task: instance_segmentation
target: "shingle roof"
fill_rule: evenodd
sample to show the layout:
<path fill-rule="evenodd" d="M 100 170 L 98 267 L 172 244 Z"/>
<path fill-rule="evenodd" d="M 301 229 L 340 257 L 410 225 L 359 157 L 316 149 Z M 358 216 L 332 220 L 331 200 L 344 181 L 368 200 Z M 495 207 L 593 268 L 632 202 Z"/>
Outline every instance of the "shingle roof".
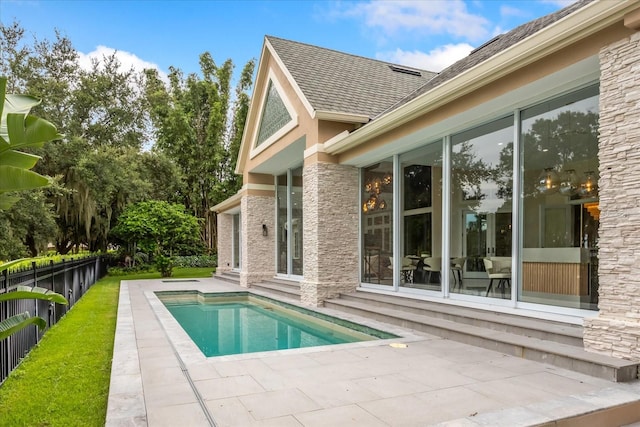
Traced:
<path fill-rule="evenodd" d="M 373 118 L 411 93 L 415 91 L 437 74 L 432 72 L 362 57 L 266 35 L 266 38 L 298 85 L 314 110 L 364 115 Z M 395 71 L 389 66 L 393 66 L 410 71 L 409 73 Z M 414 75 L 416 71 L 421 75 Z"/>
<path fill-rule="evenodd" d="M 540 31 L 546 27 L 592 2 L 594 0 L 581 0 L 553 13 L 523 24 L 506 33 L 492 39 L 472 52 L 466 57 L 456 62 L 452 65 L 442 71 L 436 76 L 424 85 L 384 111 L 380 115 L 393 110 L 425 93 L 471 68 L 481 63 L 526 38 Z"/>

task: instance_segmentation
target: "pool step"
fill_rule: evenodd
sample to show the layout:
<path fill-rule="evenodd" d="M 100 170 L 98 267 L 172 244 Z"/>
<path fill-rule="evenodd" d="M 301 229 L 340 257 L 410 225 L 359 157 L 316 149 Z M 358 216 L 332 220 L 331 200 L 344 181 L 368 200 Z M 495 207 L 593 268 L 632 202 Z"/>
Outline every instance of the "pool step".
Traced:
<path fill-rule="evenodd" d="M 453 340 L 552 365 L 612 381 L 623 382 L 636 379 L 638 374 L 638 363 L 588 352 L 572 338 L 566 344 L 564 335 L 575 335 L 574 326 L 530 318 L 513 319 L 518 316 L 487 312 L 483 314 L 477 309 L 439 304 L 431 302 L 364 292 L 356 292 L 325 301 L 325 307 L 350 313 Z M 551 329 L 556 329 L 559 337 L 552 336 Z M 542 333 L 545 329 L 550 333 L 547 337 Z M 446 312 L 459 312 L 455 314 L 446 315 Z M 443 306 L 437 309 L 433 305 Z"/>
<path fill-rule="evenodd" d="M 265 279 L 258 283 L 251 285 L 251 290 L 257 289 L 269 294 L 285 297 L 300 301 L 300 285 L 298 281 L 294 281 L 276 278 L 271 278 L 269 279 Z"/>

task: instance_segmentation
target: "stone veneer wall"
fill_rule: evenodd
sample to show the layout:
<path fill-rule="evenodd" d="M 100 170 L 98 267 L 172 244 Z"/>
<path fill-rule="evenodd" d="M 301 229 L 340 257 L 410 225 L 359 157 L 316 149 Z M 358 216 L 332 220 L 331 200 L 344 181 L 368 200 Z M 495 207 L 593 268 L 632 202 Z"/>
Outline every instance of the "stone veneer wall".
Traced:
<path fill-rule="evenodd" d="M 218 234 L 217 251 L 217 263 L 216 274 L 221 274 L 232 270 L 233 265 L 232 260 L 232 250 L 233 228 L 233 215 L 229 214 L 217 214 L 217 228 Z"/>
<path fill-rule="evenodd" d="M 586 349 L 624 359 L 640 360 L 640 33 L 636 32 L 630 37 L 603 48 L 600 53 L 601 78 L 600 85 L 600 139 L 599 143 L 600 175 L 599 183 L 600 193 L 599 275 L 599 312 L 597 317 L 585 319 L 584 344 Z"/>
<path fill-rule="evenodd" d="M 359 283 L 358 241 L 359 237 L 359 211 L 358 168 L 328 163 L 317 163 L 303 168 L 303 202 L 304 212 L 303 241 L 304 277 L 301 283 L 301 300 L 303 304 L 315 306 L 320 305 L 323 300 L 337 296 L 340 292 L 350 292 L 355 290 Z"/>
<path fill-rule="evenodd" d="M 259 282 L 266 278 L 272 278 L 275 274 L 274 247 L 275 243 L 275 198 L 270 196 L 244 195 L 241 200 L 241 246 L 243 250 L 241 256 L 241 262 L 240 285 L 246 287 Z M 268 235 L 263 237 L 262 228 L 263 223 L 268 226 Z"/>

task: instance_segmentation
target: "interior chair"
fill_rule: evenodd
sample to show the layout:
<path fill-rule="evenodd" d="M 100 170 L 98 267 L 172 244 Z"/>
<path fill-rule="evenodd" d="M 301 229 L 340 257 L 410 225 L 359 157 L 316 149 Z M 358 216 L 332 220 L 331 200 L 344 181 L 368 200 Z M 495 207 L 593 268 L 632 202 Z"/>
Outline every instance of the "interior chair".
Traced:
<path fill-rule="evenodd" d="M 402 261 L 401 270 L 401 280 L 405 283 L 413 283 L 413 274 L 416 269 L 416 265 L 414 265 L 411 259 L 407 257 L 403 257 Z M 389 264 L 388 269 L 393 270 L 393 256 L 389 256 L 390 266 Z"/>
<path fill-rule="evenodd" d="M 510 286 L 511 275 L 510 268 L 508 270 L 499 267 L 497 263 L 494 266 L 494 262 L 489 258 L 483 258 L 483 261 L 485 268 L 490 280 L 489 286 L 485 296 L 488 296 L 493 286 L 493 281 L 497 279 L 498 283 L 497 288 L 502 288 L 502 295 L 504 296 L 506 286 Z"/>
<path fill-rule="evenodd" d="M 453 288 L 454 290 L 457 284 L 462 289 L 462 274 L 466 260 L 466 257 L 458 257 L 451 260 L 451 268 L 454 279 L 454 284 Z"/>
<path fill-rule="evenodd" d="M 416 265 L 414 264 L 412 259 L 407 257 L 403 257 L 401 270 L 402 278 L 405 283 L 413 283 L 414 279 L 414 272 L 416 269 Z"/>
<path fill-rule="evenodd" d="M 441 271 L 442 257 L 429 257 L 424 259 L 424 269 L 427 273 L 427 283 L 431 283 L 431 278 L 432 274 L 436 274 L 438 278 L 438 284 L 441 279 Z"/>

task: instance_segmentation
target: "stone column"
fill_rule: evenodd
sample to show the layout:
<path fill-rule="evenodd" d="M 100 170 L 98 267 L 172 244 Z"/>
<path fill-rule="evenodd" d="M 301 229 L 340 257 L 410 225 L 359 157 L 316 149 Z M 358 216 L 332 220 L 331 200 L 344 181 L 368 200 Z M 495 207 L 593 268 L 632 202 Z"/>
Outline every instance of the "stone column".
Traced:
<path fill-rule="evenodd" d="M 275 199 L 271 190 L 271 195 L 265 195 L 265 191 L 254 192 L 249 191 L 241 198 L 241 244 L 242 248 L 240 282 L 241 286 L 248 287 L 267 278 L 273 278 L 275 274 L 275 262 L 274 257 L 275 249 Z M 267 236 L 263 235 L 263 225 L 267 226 Z"/>
<path fill-rule="evenodd" d="M 232 260 L 232 250 L 233 228 L 233 215 L 221 213 L 217 215 L 217 232 L 218 236 L 217 249 L 217 254 L 218 258 L 217 263 L 216 274 L 220 274 L 231 271 L 233 267 Z"/>
<path fill-rule="evenodd" d="M 301 283 L 301 300 L 303 304 L 314 306 L 321 305 L 323 300 L 334 297 L 341 293 L 355 291 L 359 282 L 358 242 L 359 234 L 359 214 L 358 168 L 336 164 L 318 162 L 304 167 L 303 176 L 303 196 L 304 218 L 303 237 L 304 277 Z"/>
<path fill-rule="evenodd" d="M 602 49 L 600 53 L 601 78 L 600 82 L 599 157 L 600 224 L 599 239 L 599 312 L 597 317 L 585 319 L 584 344 L 586 349 L 624 359 L 640 360 L 640 33 L 636 32 L 628 38 L 621 40 Z"/>

